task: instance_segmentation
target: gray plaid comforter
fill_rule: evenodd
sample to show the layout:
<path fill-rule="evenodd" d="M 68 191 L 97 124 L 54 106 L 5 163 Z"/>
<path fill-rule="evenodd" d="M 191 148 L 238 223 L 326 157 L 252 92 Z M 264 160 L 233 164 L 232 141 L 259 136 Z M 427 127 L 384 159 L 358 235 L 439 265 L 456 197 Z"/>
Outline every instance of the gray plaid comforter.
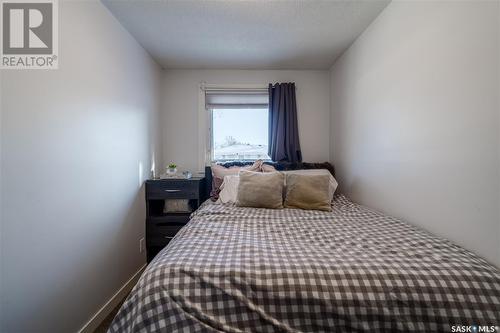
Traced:
<path fill-rule="evenodd" d="M 109 332 L 391 332 L 451 332 L 453 325 L 470 325 L 491 326 L 500 325 L 500 272 L 487 262 L 453 243 L 433 236 L 408 224 L 352 203 L 340 195 L 333 203 L 333 212 L 308 211 L 293 209 L 278 210 L 247 208 L 206 203 L 194 213 L 191 220 L 147 268 L 112 323 Z"/>

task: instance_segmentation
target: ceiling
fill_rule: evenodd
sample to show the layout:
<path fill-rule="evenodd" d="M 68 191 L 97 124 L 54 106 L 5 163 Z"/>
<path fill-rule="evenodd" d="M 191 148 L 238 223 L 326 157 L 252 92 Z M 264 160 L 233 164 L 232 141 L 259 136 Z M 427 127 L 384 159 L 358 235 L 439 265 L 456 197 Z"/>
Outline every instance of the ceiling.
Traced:
<path fill-rule="evenodd" d="M 121 23 L 163 68 L 174 69 L 329 69 L 334 61 L 364 30 L 388 4 L 391 0 L 179 0 L 145 0 L 141 1 L 101 0 L 105 5 Z"/>

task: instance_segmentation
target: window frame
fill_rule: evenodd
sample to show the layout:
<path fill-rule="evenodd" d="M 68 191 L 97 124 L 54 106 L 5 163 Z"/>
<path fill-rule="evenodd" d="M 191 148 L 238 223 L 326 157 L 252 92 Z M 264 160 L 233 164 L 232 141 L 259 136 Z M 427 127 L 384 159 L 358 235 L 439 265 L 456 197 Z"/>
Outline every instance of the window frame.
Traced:
<path fill-rule="evenodd" d="M 198 172 L 205 172 L 205 167 L 210 166 L 212 162 L 213 164 L 211 155 L 212 151 L 212 127 L 213 115 L 211 110 L 206 107 L 206 90 L 219 89 L 267 90 L 269 84 L 268 82 L 264 82 L 252 84 L 238 84 L 216 83 L 208 83 L 200 80 L 198 92 L 198 133 L 197 158 Z"/>
<path fill-rule="evenodd" d="M 216 160 L 214 155 L 214 150 L 215 142 L 214 144 L 213 123 L 213 113 L 214 107 L 206 109 L 208 115 L 208 119 L 207 124 L 208 124 L 207 131 L 208 135 L 205 156 L 206 165 L 210 165 L 211 163 L 236 161 L 243 162 L 253 162 L 259 159 L 240 159 L 236 160 L 232 159 L 224 160 Z M 245 108 L 251 110 L 255 109 L 256 110 L 261 110 L 263 107 L 257 107 L 253 108 Z M 271 161 L 270 156 L 266 159 L 261 159 L 264 161 Z M 269 108 L 267 108 L 268 114 L 269 112 Z"/>

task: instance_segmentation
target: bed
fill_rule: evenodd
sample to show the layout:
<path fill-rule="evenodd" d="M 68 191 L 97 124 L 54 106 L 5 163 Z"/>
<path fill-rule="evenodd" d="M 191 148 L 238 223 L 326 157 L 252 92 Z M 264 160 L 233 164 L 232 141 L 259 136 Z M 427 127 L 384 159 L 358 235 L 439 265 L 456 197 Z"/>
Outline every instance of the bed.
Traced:
<path fill-rule="evenodd" d="M 342 195 L 337 195 L 332 204 L 332 212 L 292 209 L 271 209 L 238 207 L 233 204 L 216 204 L 208 200 L 192 216 L 190 221 L 147 267 L 110 326 L 109 332 L 449 332 L 461 327 L 480 325 L 493 329 L 500 324 L 500 272 L 486 261 L 447 240 L 433 236 L 406 223 L 354 203 Z"/>

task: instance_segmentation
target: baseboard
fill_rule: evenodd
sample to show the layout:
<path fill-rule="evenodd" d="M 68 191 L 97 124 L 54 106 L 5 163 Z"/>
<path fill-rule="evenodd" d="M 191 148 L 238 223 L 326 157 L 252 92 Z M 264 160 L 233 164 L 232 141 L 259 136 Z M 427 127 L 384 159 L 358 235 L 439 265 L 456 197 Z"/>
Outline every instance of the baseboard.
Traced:
<path fill-rule="evenodd" d="M 77 333 L 91 333 L 95 331 L 95 330 L 119 303 L 132 289 L 137 282 L 141 274 L 146 266 L 145 264 L 111 297 L 90 319 Z"/>

